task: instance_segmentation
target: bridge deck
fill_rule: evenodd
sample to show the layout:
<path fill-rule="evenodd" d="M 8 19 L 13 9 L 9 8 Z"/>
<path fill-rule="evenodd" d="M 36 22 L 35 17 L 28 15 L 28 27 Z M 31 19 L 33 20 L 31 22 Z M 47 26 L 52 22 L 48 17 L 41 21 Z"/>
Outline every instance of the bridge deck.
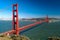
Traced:
<path fill-rule="evenodd" d="M 24 30 L 35 26 L 44 22 L 45 21 L 38 21 L 32 24 L 27 25 L 19 28 L 18 29 L 20 32 Z M 16 30 L 12 30 L 2 33 L 0 33 L 0 35 L 3 34 L 14 34 L 12 33 L 16 32 Z"/>

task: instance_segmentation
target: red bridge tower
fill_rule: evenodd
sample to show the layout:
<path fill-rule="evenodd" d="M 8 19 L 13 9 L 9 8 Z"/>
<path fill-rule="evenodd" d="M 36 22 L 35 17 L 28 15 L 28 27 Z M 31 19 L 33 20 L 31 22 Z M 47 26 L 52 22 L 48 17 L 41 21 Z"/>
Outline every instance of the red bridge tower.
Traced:
<path fill-rule="evenodd" d="M 19 26 L 18 21 L 18 5 L 17 4 L 13 4 L 13 30 L 15 30 L 14 34 L 19 35 L 19 29 L 18 31 Z"/>
<path fill-rule="evenodd" d="M 45 21 L 48 23 L 49 21 L 48 16 L 47 14 Z"/>

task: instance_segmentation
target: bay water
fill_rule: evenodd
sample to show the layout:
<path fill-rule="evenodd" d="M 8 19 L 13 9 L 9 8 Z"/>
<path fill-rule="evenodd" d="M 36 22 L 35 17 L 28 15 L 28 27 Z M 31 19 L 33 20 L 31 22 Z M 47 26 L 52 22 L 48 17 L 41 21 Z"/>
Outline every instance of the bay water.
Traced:
<path fill-rule="evenodd" d="M 25 31 L 20 32 L 20 35 L 23 35 L 28 37 L 32 40 L 47 40 L 49 36 L 50 37 L 55 36 L 60 37 L 60 22 L 59 21 L 57 22 L 49 23 L 45 23 L 39 24 L 29 29 L 23 30 Z M 7 20 L 3 21 L 5 20 L 0 20 L 0 33 L 6 32 L 7 31 L 12 30 L 12 21 L 7 21 L 9 20 L 5 21 Z M 29 24 L 35 23 L 32 21 L 19 21 L 19 25 L 20 27 L 25 26 Z"/>

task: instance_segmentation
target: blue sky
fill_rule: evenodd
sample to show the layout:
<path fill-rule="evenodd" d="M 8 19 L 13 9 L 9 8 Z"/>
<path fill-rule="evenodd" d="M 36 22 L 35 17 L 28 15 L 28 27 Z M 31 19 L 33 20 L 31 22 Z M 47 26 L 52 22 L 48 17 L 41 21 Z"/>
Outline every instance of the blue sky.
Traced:
<path fill-rule="evenodd" d="M 0 0 L 0 18 L 12 18 L 12 5 L 17 3 L 18 5 L 18 10 L 19 18 L 33 18 L 46 17 L 44 16 L 49 15 L 49 17 L 58 17 L 59 19 L 60 15 L 60 0 Z"/>

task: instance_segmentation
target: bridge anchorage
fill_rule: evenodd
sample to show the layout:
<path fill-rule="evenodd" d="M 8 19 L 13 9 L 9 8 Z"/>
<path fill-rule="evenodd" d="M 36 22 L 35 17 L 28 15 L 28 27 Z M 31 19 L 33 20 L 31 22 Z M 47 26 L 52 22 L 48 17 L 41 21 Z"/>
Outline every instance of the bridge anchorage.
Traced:
<path fill-rule="evenodd" d="M 12 34 L 19 35 L 19 31 L 20 32 L 26 29 L 33 27 L 38 24 L 40 24 L 44 22 L 49 22 L 48 17 L 48 15 L 45 20 L 38 21 L 32 24 L 27 25 L 19 28 L 18 15 L 18 4 L 13 4 L 13 12 L 12 10 L 13 14 L 12 20 L 13 18 L 12 22 L 13 26 L 12 30 L 2 33 L 3 34 L 9 35 Z"/>

